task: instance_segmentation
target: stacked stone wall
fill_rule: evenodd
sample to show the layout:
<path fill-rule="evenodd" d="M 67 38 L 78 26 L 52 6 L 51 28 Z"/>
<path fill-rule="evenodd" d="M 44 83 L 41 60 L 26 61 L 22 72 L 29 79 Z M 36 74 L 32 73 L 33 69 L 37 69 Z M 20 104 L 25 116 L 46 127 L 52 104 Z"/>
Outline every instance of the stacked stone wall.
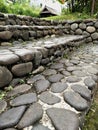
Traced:
<path fill-rule="evenodd" d="M 39 66 L 41 65 L 45 65 L 47 64 L 55 58 L 62 55 L 63 54 L 73 50 L 75 46 L 76 47 L 82 44 L 83 43 L 89 43 L 93 42 L 94 43 L 98 43 L 98 20 L 88 20 L 68 21 L 60 21 L 62 22 L 56 21 L 48 21 L 40 19 L 36 19 L 31 17 L 24 16 L 8 15 L 0 14 L 0 65 L 0 88 L 4 87 L 9 84 L 11 80 L 15 77 L 19 77 L 24 76 L 29 73 L 30 73 Z M 17 40 L 21 39 L 25 41 L 40 38 L 51 35 L 55 35 L 54 34 L 59 36 L 62 35 L 66 38 L 62 40 L 62 39 L 57 42 L 55 42 L 51 44 L 51 42 L 45 45 L 40 45 L 40 42 L 36 47 L 29 45 L 24 47 L 19 45 L 19 48 L 11 47 L 6 47 L 7 42 L 5 41 L 14 41 L 13 43 L 17 44 L 18 43 L 22 43 Z M 76 36 L 68 39 L 68 38 L 69 37 L 64 34 L 78 35 Z M 4 49 L 1 48 L 4 46 Z"/>
<path fill-rule="evenodd" d="M 55 21 L 51 20 L 52 21 L 36 18 L 35 18 L 28 16 L 18 16 L 10 14 L 6 15 L 1 13 L 0 16 L 0 40 L 4 39 L 6 40 L 15 39 L 19 39 L 28 40 L 34 38 L 38 38 L 43 37 L 49 35 L 54 35 L 52 34 L 59 35 L 67 34 L 82 35 L 86 35 L 87 37 L 87 38 L 86 42 L 89 43 L 93 42 L 94 43 L 98 43 L 98 22 L 97 18 L 96 20 L 78 20 L 74 21 L 70 20 L 59 21 Z M 7 35 L 6 36 L 6 37 L 3 36 Z M 5 32 L 8 31 L 10 32 Z"/>

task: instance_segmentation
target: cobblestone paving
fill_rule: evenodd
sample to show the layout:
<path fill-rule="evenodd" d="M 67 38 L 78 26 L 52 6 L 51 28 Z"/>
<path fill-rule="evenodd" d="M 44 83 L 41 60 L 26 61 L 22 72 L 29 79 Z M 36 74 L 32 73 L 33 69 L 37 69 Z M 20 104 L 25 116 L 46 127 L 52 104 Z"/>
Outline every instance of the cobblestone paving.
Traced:
<path fill-rule="evenodd" d="M 57 58 L 54 63 L 52 63 L 48 64 L 44 71 L 42 73 L 34 75 L 32 73 L 31 76 L 26 78 L 25 83 L 21 85 L 20 84 L 15 86 L 12 90 L 7 93 L 7 97 L 5 99 L 6 101 L 2 100 L 1 102 L 0 100 L 0 113 L 1 111 L 0 120 L 0 130 L 22 130 L 20 129 L 27 130 L 77 130 L 81 129 L 82 120 L 83 114 L 85 117 L 85 115 L 90 107 L 92 99 L 93 92 L 95 87 L 96 86 L 98 77 L 97 78 L 98 72 L 98 45 L 86 45 L 81 47 L 71 55 L 70 55 L 68 59 L 62 58 Z"/>

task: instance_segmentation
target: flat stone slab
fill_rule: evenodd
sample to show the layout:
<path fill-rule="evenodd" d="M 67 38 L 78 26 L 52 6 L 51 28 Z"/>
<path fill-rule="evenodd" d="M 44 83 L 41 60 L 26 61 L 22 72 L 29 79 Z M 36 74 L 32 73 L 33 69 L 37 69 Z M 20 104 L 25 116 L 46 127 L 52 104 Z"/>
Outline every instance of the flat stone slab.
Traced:
<path fill-rule="evenodd" d="M 3 130 L 16 130 L 18 129 L 10 128 L 8 128 L 6 129 Z"/>
<path fill-rule="evenodd" d="M 24 112 L 26 107 L 25 106 L 22 106 L 18 107 L 10 109 L 9 110 L 5 112 L 0 115 L 0 129 L 9 128 L 7 127 L 12 127 L 18 123 Z"/>
<path fill-rule="evenodd" d="M 12 75 L 10 71 L 5 67 L 0 66 L 0 88 L 1 88 L 7 85 L 11 82 L 13 76 Z"/>
<path fill-rule="evenodd" d="M 81 70 L 81 67 L 75 66 L 70 66 L 66 68 L 68 72 L 76 71 L 77 70 Z"/>
<path fill-rule="evenodd" d="M 82 98 L 79 94 L 73 91 L 66 91 L 64 94 L 64 100 L 73 107 L 77 110 L 80 111 L 86 110 L 88 108 L 88 104 L 86 100 Z"/>
<path fill-rule="evenodd" d="M 64 67 L 65 66 L 61 63 L 55 63 L 49 67 L 52 69 L 60 69 Z"/>
<path fill-rule="evenodd" d="M 5 110 L 7 106 L 7 102 L 3 100 L 0 100 L 0 113 L 4 111 Z"/>
<path fill-rule="evenodd" d="M 78 71 L 73 71 L 72 74 L 78 77 L 84 77 L 88 74 L 83 72 L 83 71 L 76 70 Z"/>
<path fill-rule="evenodd" d="M 11 106 L 17 106 L 29 104 L 33 103 L 37 101 L 37 97 L 36 93 L 27 93 L 29 94 L 24 94 L 15 98 L 16 99 L 11 100 L 10 103 Z"/>
<path fill-rule="evenodd" d="M 36 82 L 35 82 L 34 86 L 35 86 L 37 92 L 39 93 L 44 91 L 47 90 L 50 85 L 50 82 L 49 81 L 44 79 L 45 80 L 40 80 Z"/>
<path fill-rule="evenodd" d="M 64 91 L 68 86 L 66 83 L 60 82 L 56 82 L 58 83 L 53 83 L 51 86 L 51 91 L 55 93 L 59 93 Z"/>
<path fill-rule="evenodd" d="M 71 74 L 71 73 L 65 70 L 61 71 L 61 73 L 65 76 L 70 76 Z"/>
<path fill-rule="evenodd" d="M 0 65 L 9 65 L 14 63 L 18 63 L 16 62 L 19 61 L 19 57 L 17 55 L 13 54 L 7 54 L 3 55 L 4 54 L 0 55 Z"/>
<path fill-rule="evenodd" d="M 13 66 L 11 72 L 12 70 L 12 73 L 16 76 L 23 76 L 31 72 L 33 67 L 33 66 L 32 62 L 29 62 L 25 63 L 17 64 Z"/>
<path fill-rule="evenodd" d="M 82 79 L 76 76 L 70 76 L 65 80 L 70 83 L 78 82 Z"/>
<path fill-rule="evenodd" d="M 37 124 L 36 126 L 35 124 L 32 130 L 51 130 L 49 128 L 44 126 L 40 124 Z"/>
<path fill-rule="evenodd" d="M 61 74 L 54 74 L 56 75 L 52 75 L 48 77 L 48 80 L 53 83 L 58 82 L 63 78 L 63 75 Z"/>
<path fill-rule="evenodd" d="M 34 124 L 35 122 L 40 120 L 42 118 L 43 114 L 42 106 L 40 104 L 36 103 L 35 103 L 28 108 L 23 116 L 17 126 L 19 128 L 17 129 L 22 129 L 29 126 Z"/>
<path fill-rule="evenodd" d="M 77 115 L 73 112 L 65 109 L 59 108 L 51 108 L 47 110 L 47 113 L 52 122 L 54 126 L 57 130 L 79 130 L 79 120 Z"/>
<path fill-rule="evenodd" d="M 26 84 L 21 84 L 23 85 L 19 85 L 14 88 L 14 89 L 9 92 L 8 93 L 7 95 L 8 97 L 15 96 L 18 94 L 22 94 L 30 90 L 31 88 L 31 86 Z"/>
<path fill-rule="evenodd" d="M 20 49 L 16 49 L 14 52 L 15 54 L 19 56 L 22 60 L 28 62 L 26 61 L 31 61 L 33 59 L 34 55 L 33 51 L 26 49 L 22 49 L 24 48 Z"/>
<path fill-rule="evenodd" d="M 49 104 L 47 105 L 52 105 L 57 103 L 61 101 L 62 100 L 58 97 L 54 95 L 49 92 L 45 91 L 47 92 L 43 92 L 39 97 L 39 99 L 43 102 Z"/>
<path fill-rule="evenodd" d="M 86 78 L 84 81 L 84 85 L 85 83 L 86 87 L 87 85 L 90 90 L 94 89 L 94 88 L 96 85 L 95 81 L 91 78 Z"/>
<path fill-rule="evenodd" d="M 48 69 L 44 71 L 43 74 L 43 75 L 48 76 L 52 75 L 57 73 L 57 71 L 53 69 Z"/>
<path fill-rule="evenodd" d="M 37 81 L 40 80 L 46 79 L 45 78 L 43 75 L 39 74 L 37 75 L 36 75 L 28 79 L 27 82 L 28 84 L 32 84 Z"/>
<path fill-rule="evenodd" d="M 74 85 L 71 86 L 71 87 L 74 91 L 78 93 L 84 98 L 87 100 L 90 100 L 91 98 L 91 94 L 90 90 L 86 88 L 87 87 L 82 85 L 76 84 Z"/>
<path fill-rule="evenodd" d="M 69 63 L 75 64 L 73 65 L 77 65 L 81 62 L 79 60 L 73 59 L 69 61 L 71 62 Z"/>
<path fill-rule="evenodd" d="M 88 68 L 87 69 L 87 70 L 89 73 L 97 75 L 98 74 L 98 70 L 96 68 L 90 67 Z"/>

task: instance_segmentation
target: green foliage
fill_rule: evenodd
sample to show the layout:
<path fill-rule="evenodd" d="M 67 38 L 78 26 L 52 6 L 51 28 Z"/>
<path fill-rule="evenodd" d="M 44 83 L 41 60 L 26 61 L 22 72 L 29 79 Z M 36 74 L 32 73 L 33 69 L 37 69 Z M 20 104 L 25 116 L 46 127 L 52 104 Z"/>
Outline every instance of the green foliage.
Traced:
<path fill-rule="evenodd" d="M 0 12 L 8 13 L 8 8 L 6 4 L 5 5 L 4 0 L 0 0 Z"/>
<path fill-rule="evenodd" d="M 14 3 L 6 4 L 7 3 L 3 1 L 5 0 L 0 0 L 0 12 L 7 13 L 15 14 L 24 15 L 35 17 L 39 17 L 40 9 L 37 7 L 35 7 L 31 6 L 33 7 L 29 6 L 29 4 L 28 3 L 24 3 L 24 0 L 22 4 L 22 1 L 20 4 L 19 1 L 13 4 Z"/>
<path fill-rule="evenodd" d="M 6 94 L 6 92 L 1 90 L 0 91 L 0 100 L 3 99 Z"/>
<path fill-rule="evenodd" d="M 65 20 L 77 20 L 80 19 L 78 20 L 85 19 L 93 18 L 91 19 L 96 18 L 96 16 L 92 16 L 92 17 L 89 15 L 85 13 L 77 13 L 79 12 L 71 13 L 66 11 L 64 12 L 63 13 L 63 14 L 59 16 L 54 16 L 45 18 L 43 19 L 50 20 L 56 20 L 60 21 Z"/>

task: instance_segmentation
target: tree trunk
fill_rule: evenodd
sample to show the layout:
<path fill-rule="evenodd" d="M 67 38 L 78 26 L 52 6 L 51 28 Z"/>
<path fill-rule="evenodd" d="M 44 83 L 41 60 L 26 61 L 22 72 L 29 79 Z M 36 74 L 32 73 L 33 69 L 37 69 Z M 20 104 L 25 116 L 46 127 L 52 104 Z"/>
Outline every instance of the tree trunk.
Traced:
<path fill-rule="evenodd" d="M 92 0 L 91 12 L 91 16 L 92 15 L 94 14 L 95 4 L 95 0 Z"/>

